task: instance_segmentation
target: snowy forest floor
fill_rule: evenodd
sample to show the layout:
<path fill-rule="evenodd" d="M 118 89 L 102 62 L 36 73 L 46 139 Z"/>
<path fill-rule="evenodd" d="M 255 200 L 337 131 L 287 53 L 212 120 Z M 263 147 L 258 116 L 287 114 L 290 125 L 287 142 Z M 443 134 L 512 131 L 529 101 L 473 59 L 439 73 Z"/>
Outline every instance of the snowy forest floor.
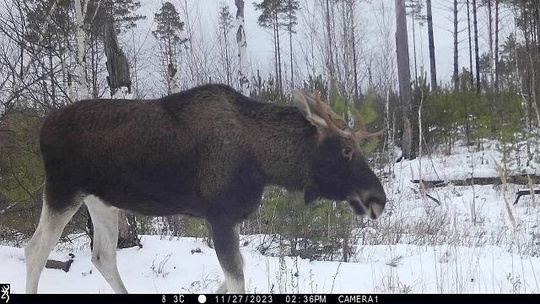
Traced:
<path fill-rule="evenodd" d="M 349 262 L 315 261 L 289 256 L 274 256 L 270 250 L 264 255 L 259 252 L 260 245 L 273 239 L 263 235 L 244 235 L 241 240 L 241 251 L 244 258 L 247 292 L 252 293 L 540 293 L 540 198 L 533 195 L 522 196 L 518 204 L 513 205 L 518 189 L 539 188 L 535 185 L 503 184 L 459 186 L 449 183 L 441 187 L 426 188 L 411 180 L 454 180 L 475 177 L 500 177 L 503 173 L 540 175 L 540 164 L 536 161 L 527 162 L 523 149 L 509 149 L 503 154 L 499 143 L 484 141 L 481 149 L 456 143 L 450 156 L 438 151 L 418 159 L 401 161 L 383 169 L 386 178 L 384 184 L 389 200 L 385 213 L 378 221 L 362 220 L 364 225 L 354 231 L 353 253 Z M 206 245 L 202 239 L 142 235 L 142 247 L 118 250 L 118 264 L 121 275 L 129 291 L 133 293 L 210 293 L 215 291 L 223 278 L 214 250 Z M 71 236 L 71 241 L 58 244 L 51 255 L 52 259 L 67 260 L 70 252 L 76 256 L 69 272 L 51 269 L 44 269 L 40 282 L 39 293 L 112 293 L 112 290 L 90 261 L 89 239 L 85 236 L 75 238 Z M 23 248 L 0 244 L 0 282 L 11 283 L 12 293 L 23 293 L 25 282 L 25 261 Z"/>

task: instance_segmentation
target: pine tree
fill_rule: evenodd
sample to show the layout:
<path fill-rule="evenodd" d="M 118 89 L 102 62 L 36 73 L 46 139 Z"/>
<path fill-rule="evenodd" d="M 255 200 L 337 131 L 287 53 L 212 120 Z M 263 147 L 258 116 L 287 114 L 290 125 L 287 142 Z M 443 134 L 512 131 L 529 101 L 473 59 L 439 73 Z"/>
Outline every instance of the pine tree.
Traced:
<path fill-rule="evenodd" d="M 221 2 L 219 9 L 218 26 L 220 39 L 222 43 L 220 43 L 222 48 L 223 60 L 225 64 L 226 81 L 228 85 L 231 85 L 232 72 L 231 71 L 231 60 L 229 52 L 230 48 L 229 36 L 231 28 L 234 28 L 233 21 L 233 16 L 230 12 L 230 7 Z"/>
<path fill-rule="evenodd" d="M 437 78 L 436 65 L 435 48 L 434 41 L 433 28 L 432 9 L 431 0 L 426 0 L 427 14 L 428 32 L 429 54 L 430 60 L 430 64 L 431 86 L 432 90 L 436 91 L 438 87 Z"/>
<path fill-rule="evenodd" d="M 62 96 L 61 92 L 58 88 L 66 89 L 67 85 L 68 75 L 63 73 L 69 71 L 63 65 L 60 74 L 56 68 L 59 62 L 61 63 L 65 62 L 65 58 L 69 57 L 69 51 L 71 42 L 73 23 L 70 13 L 70 4 L 51 0 L 46 1 L 27 1 L 23 6 L 26 22 L 22 23 L 26 25 L 26 29 L 22 38 L 21 48 L 21 52 L 28 52 L 32 59 L 41 62 L 42 72 L 47 76 L 47 80 L 42 82 L 43 96 L 43 103 L 48 108 L 53 105 L 64 104 L 67 96 Z M 27 56 L 21 56 L 22 61 Z"/>
<path fill-rule="evenodd" d="M 282 94 L 282 77 L 281 54 L 280 32 L 279 19 L 280 9 L 280 4 L 281 0 L 263 0 L 260 4 L 254 3 L 255 9 L 261 11 L 261 14 L 258 18 L 258 25 L 262 27 L 271 29 L 272 31 L 274 43 L 274 64 L 278 91 Z"/>
<path fill-rule="evenodd" d="M 265 28 L 271 29 L 273 34 L 275 55 L 275 68 L 278 91 L 282 94 L 283 92 L 283 79 L 281 55 L 281 29 L 285 29 L 289 34 L 289 45 L 291 68 L 291 74 L 293 74 L 292 34 L 295 33 L 294 29 L 297 24 L 297 12 L 299 9 L 299 1 L 295 0 L 264 0 L 260 3 L 254 3 L 255 9 L 261 11 L 261 14 L 258 18 L 258 25 Z M 294 82 L 293 77 L 290 82 Z"/>
<path fill-rule="evenodd" d="M 297 19 L 297 13 L 299 9 L 300 5 L 299 6 L 299 1 L 295 0 L 286 0 L 283 9 L 284 20 L 282 23 L 289 35 L 289 49 L 290 63 L 291 83 L 291 87 L 294 87 L 294 74 L 293 51 L 293 41 L 292 37 L 296 32 L 294 27 L 298 24 Z"/>
<path fill-rule="evenodd" d="M 411 16 L 412 26 L 413 50 L 414 72 L 414 81 L 418 81 L 418 67 L 417 61 L 416 38 L 416 22 L 418 21 L 423 22 L 425 17 L 426 16 L 422 15 L 423 3 L 418 0 L 407 0 L 406 7 L 408 10 L 407 14 Z"/>
<path fill-rule="evenodd" d="M 180 17 L 175 7 L 171 2 L 165 2 L 158 13 L 156 13 L 154 19 L 157 25 L 157 29 L 151 32 L 159 42 L 166 69 L 166 73 L 167 95 L 180 90 L 177 81 L 177 73 L 178 65 L 177 60 L 178 56 L 181 51 L 181 46 L 188 42 L 188 39 L 182 37 L 182 33 L 184 30 L 184 22 L 180 21 Z"/>

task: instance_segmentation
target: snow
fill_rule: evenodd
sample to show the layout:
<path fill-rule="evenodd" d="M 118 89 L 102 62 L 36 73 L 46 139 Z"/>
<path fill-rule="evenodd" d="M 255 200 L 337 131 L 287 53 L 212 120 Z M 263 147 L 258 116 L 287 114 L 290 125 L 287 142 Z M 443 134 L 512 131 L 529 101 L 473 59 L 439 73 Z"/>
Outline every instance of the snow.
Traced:
<path fill-rule="evenodd" d="M 499 177 L 505 161 L 502 159 L 506 158 L 506 169 L 509 174 L 527 174 L 540 175 L 540 164 L 534 161 L 525 166 L 527 157 L 526 148 L 526 143 L 518 143 L 514 145 L 516 147 L 504 147 L 507 149 L 512 149 L 507 155 L 503 155 L 501 144 L 495 141 L 481 140 L 477 144 L 483 146 L 482 150 L 475 146 L 465 146 L 461 140 L 455 145 L 453 153 L 449 155 L 444 155 L 440 152 L 439 156 L 434 158 L 430 157 L 420 159 L 416 159 L 408 163 L 412 171 L 412 178 L 416 180 L 420 179 L 425 180 L 441 180 L 445 181 L 456 180 L 463 180 L 468 178 Z M 423 162 L 422 166 L 419 162 Z"/>
<path fill-rule="evenodd" d="M 500 169 L 505 163 L 494 143 L 485 141 L 483 150 L 456 144 L 451 155 L 439 152 L 414 160 L 405 160 L 379 170 L 391 173 L 384 183 L 389 200 L 385 214 L 377 221 L 361 220 L 363 224 L 353 232 L 356 242 L 350 262 L 309 260 L 290 256 L 277 256 L 278 250 L 268 250 L 264 256 L 257 248 L 275 238 L 262 235 L 247 235 L 241 237 L 241 251 L 244 258 L 247 292 L 252 293 L 540 293 L 540 210 L 537 197 L 528 195 L 522 197 L 517 205 L 513 205 L 516 191 L 527 187 L 511 184 L 495 185 L 455 186 L 450 183 L 443 187 L 422 189 L 410 181 L 419 178 L 422 172 L 422 179 L 450 180 L 467 177 L 486 177 L 499 176 Z M 138 247 L 118 250 L 118 268 L 129 292 L 136 293 L 213 293 L 224 278 L 215 253 L 201 238 L 172 238 L 145 234 L 142 238 L 143 249 Z M 59 243 L 51 254 L 52 259 L 67 260 L 69 252 L 76 255 L 70 271 L 45 269 L 40 280 L 39 293 L 113 293 L 111 288 L 90 261 L 91 254 L 86 237 L 71 236 L 71 242 Z M 13 293 L 23 293 L 25 286 L 25 264 L 24 249 L 0 245 L 0 282 L 10 282 Z M 517 161 L 521 152 L 510 152 L 506 167 L 513 172 L 528 170 L 538 174 L 538 162 Z M 437 203 L 424 193 L 436 199 Z"/>

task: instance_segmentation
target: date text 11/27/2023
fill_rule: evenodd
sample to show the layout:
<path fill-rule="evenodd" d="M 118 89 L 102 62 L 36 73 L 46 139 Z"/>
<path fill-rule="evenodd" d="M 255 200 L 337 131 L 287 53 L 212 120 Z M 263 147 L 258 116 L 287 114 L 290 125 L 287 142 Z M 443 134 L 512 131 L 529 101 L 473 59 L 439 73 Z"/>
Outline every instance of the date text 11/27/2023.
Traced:
<path fill-rule="evenodd" d="M 337 303 L 378 303 L 378 295 L 369 295 L 347 294 L 345 295 L 331 294 L 253 294 L 249 295 L 245 294 L 222 294 L 218 295 L 171 295 L 163 295 L 162 303 L 172 303 L 172 304 L 192 302 L 194 296 L 200 304 L 271 304 L 275 303 L 298 304 L 314 304 Z"/>

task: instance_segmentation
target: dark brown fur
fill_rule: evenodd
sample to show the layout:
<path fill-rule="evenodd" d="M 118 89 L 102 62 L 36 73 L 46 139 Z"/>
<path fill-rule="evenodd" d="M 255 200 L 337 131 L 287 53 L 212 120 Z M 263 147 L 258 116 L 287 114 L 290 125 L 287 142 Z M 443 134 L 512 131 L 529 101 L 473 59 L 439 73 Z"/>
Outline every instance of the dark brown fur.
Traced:
<path fill-rule="evenodd" d="M 234 222 L 238 222 L 255 210 L 259 203 L 265 184 L 276 184 L 291 190 L 304 190 L 308 202 L 320 197 L 343 200 L 352 192 L 366 189 L 370 198 L 384 203 L 385 197 L 381 184 L 358 151 L 350 161 L 342 157 L 343 140 L 333 134 L 320 135 L 320 131 L 308 121 L 296 107 L 256 102 L 223 85 L 206 85 L 155 100 L 91 100 L 81 101 L 53 113 L 45 120 L 41 134 L 41 147 L 46 171 L 46 199 L 53 209 L 60 210 L 68 207 L 79 193 L 92 194 L 117 207 L 148 215 L 168 215 L 182 213 Z"/>
<path fill-rule="evenodd" d="M 27 265 L 27 292 L 36 293 L 40 276 L 48 255 L 58 240 L 64 227 L 76 210 L 84 201 L 92 217 L 95 232 L 92 261 L 116 293 L 127 292 L 117 269 L 115 248 L 118 226 L 118 210 L 108 205 L 150 215 L 192 214 L 207 219 L 212 230 L 216 253 L 226 279 L 217 292 L 245 293 L 242 256 L 239 249 L 238 223 L 258 207 L 265 186 L 269 184 L 279 185 L 291 190 L 302 190 L 307 203 L 321 197 L 337 200 L 348 200 L 356 213 L 365 214 L 375 220 L 382 212 L 387 199 L 380 182 L 368 165 L 352 133 L 335 114 L 333 119 L 318 98 L 301 91 L 294 92 L 299 108 L 256 102 L 223 85 L 206 85 L 156 100 L 91 100 L 81 101 L 50 114 L 42 127 L 40 141 L 45 168 L 45 188 L 43 209 L 37 229 L 25 249 Z"/>

